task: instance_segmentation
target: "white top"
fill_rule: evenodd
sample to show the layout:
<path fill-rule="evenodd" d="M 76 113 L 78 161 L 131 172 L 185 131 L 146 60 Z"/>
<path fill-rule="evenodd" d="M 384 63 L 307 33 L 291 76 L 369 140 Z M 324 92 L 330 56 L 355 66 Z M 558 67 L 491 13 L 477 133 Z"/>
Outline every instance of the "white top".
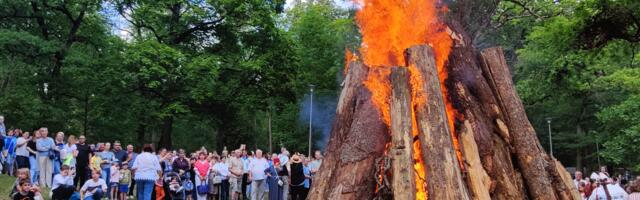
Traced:
<path fill-rule="evenodd" d="M 270 166 L 265 158 L 259 158 L 261 159 L 256 158 L 254 159 L 252 159 L 249 165 L 249 169 L 252 176 L 252 180 L 262 180 L 266 178 L 266 175 L 265 170 Z"/>
<path fill-rule="evenodd" d="M 27 149 L 27 143 L 28 141 L 22 137 L 18 137 L 16 143 L 16 155 L 18 156 L 22 156 L 27 157 L 29 156 L 29 152 Z M 23 146 L 20 146 L 21 145 Z"/>
<path fill-rule="evenodd" d="M 628 195 L 624 189 L 619 186 L 615 184 L 609 184 L 608 183 L 607 188 L 611 197 L 611 200 L 627 200 L 629 195 Z M 605 191 L 603 187 L 604 186 L 600 186 L 594 190 L 589 198 L 589 200 L 607 200 L 606 192 Z"/>
<path fill-rule="evenodd" d="M 69 185 L 73 186 L 74 182 L 73 181 L 73 177 L 68 175 L 67 176 L 63 176 L 60 174 L 56 174 L 53 179 L 52 190 L 58 189 L 57 188 L 61 185 Z"/>
<path fill-rule="evenodd" d="M 161 169 L 157 156 L 147 152 L 143 152 L 137 156 L 132 167 L 132 170 L 135 170 L 135 175 L 134 173 L 135 180 L 149 180 L 154 181 L 158 179 L 158 173 Z"/>
<path fill-rule="evenodd" d="M 110 183 L 118 183 L 120 180 L 120 173 L 118 169 L 114 166 L 112 165 L 110 168 Z"/>
<path fill-rule="evenodd" d="M 100 188 L 105 194 L 107 190 L 107 186 L 104 180 L 103 179 L 99 179 L 97 182 L 92 179 L 90 179 L 85 182 L 85 184 L 81 187 L 81 191 L 84 191 L 85 193 L 85 197 L 91 196 L 95 193 L 97 188 Z"/>
<path fill-rule="evenodd" d="M 77 146 L 74 144 L 71 146 L 67 146 L 69 145 L 65 144 L 60 152 L 60 158 L 64 160 L 67 156 L 71 155 L 72 157 L 74 151 L 77 150 Z"/>
<path fill-rule="evenodd" d="M 229 177 L 230 172 L 229 171 L 228 167 L 225 163 L 219 162 L 218 162 L 214 164 L 212 170 L 213 170 L 217 173 L 215 174 L 222 177 L 220 178 L 223 180 L 227 180 Z"/>
<path fill-rule="evenodd" d="M 282 166 L 286 165 L 289 160 L 289 157 L 286 155 L 281 153 L 281 154 L 278 155 L 278 157 L 280 161 L 280 165 Z"/>

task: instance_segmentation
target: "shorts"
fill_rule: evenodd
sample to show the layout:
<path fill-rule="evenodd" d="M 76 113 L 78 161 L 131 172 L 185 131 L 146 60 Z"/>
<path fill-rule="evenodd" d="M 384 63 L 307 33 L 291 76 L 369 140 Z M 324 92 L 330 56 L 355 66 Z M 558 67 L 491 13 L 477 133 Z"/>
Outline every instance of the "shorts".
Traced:
<path fill-rule="evenodd" d="M 119 192 L 124 193 L 128 193 L 129 191 L 129 184 L 119 184 Z"/>
<path fill-rule="evenodd" d="M 114 188 L 114 189 L 118 187 L 119 185 L 119 183 L 117 182 L 111 182 L 110 184 L 110 188 Z"/>
<path fill-rule="evenodd" d="M 242 191 L 242 179 L 240 178 L 230 178 L 229 180 L 230 186 L 229 188 L 230 192 L 234 192 L 241 193 Z"/>

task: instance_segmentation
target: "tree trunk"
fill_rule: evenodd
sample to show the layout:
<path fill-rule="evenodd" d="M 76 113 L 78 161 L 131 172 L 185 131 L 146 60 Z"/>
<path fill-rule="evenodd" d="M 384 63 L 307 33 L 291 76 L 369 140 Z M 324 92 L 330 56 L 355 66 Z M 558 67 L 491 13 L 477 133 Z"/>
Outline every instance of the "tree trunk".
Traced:
<path fill-rule="evenodd" d="M 146 131 L 146 124 L 143 122 L 138 122 L 137 129 L 136 129 L 138 145 L 135 146 L 142 147 L 142 145 L 146 143 L 145 137 Z"/>
<path fill-rule="evenodd" d="M 162 118 L 161 134 L 160 139 L 158 143 L 158 148 L 164 148 L 171 149 L 172 147 L 172 136 L 173 120 L 174 120 L 173 116 L 166 116 Z"/>
<path fill-rule="evenodd" d="M 534 199 L 571 199 L 579 196 L 574 194 L 575 188 L 571 187 L 567 188 L 562 176 L 564 172 L 559 170 L 565 168 L 556 166 L 556 162 L 546 154 L 538 141 L 534 130 L 527 117 L 522 103 L 516 92 L 508 67 L 504 58 L 504 54 L 501 48 L 492 48 L 482 51 L 481 55 L 485 71 L 485 75 L 489 81 L 496 96 L 509 128 L 509 132 L 513 134 L 512 140 L 515 148 L 515 153 L 517 161 L 523 175 L 530 197 Z"/>
<path fill-rule="evenodd" d="M 469 199 L 468 193 L 464 185 L 458 160 L 456 155 L 451 132 L 443 99 L 443 95 L 434 57 L 433 51 L 429 46 L 423 45 L 409 48 L 406 53 L 407 57 L 408 66 L 416 68 L 414 76 L 420 77 L 418 85 L 414 85 L 417 92 L 416 96 L 420 99 L 424 99 L 425 102 L 415 102 L 415 108 L 416 120 L 418 128 L 423 161 L 425 162 L 428 199 L 451 199 L 462 200 Z"/>
<path fill-rule="evenodd" d="M 392 186 L 393 194 L 396 199 L 415 199 L 415 193 L 416 189 L 413 162 L 413 153 L 412 123 L 411 94 L 409 89 L 407 68 L 402 67 L 393 67 L 391 73 L 392 94 L 390 104 L 390 110 L 391 124 L 390 126 L 392 139 L 390 153 L 392 161 Z"/>
<path fill-rule="evenodd" d="M 313 184 L 309 199 L 313 200 L 336 199 L 372 199 L 375 193 L 376 183 L 376 160 L 384 154 L 385 146 L 390 140 L 387 127 L 379 117 L 379 112 L 374 106 L 371 99 L 371 93 L 364 87 L 363 82 L 367 76 L 369 69 L 359 62 L 351 62 L 343 84 L 344 84 L 339 100 L 330 138 L 326 150 L 326 155 L 319 171 L 314 178 Z"/>

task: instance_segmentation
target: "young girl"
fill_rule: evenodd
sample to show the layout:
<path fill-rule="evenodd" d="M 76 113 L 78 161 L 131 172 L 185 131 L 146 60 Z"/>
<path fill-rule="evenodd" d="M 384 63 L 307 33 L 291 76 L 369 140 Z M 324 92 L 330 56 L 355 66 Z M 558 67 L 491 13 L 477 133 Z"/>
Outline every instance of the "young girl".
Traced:
<path fill-rule="evenodd" d="M 91 179 L 87 180 L 81 188 L 81 199 L 88 200 L 100 200 L 103 196 L 104 192 L 107 190 L 107 186 L 104 180 L 100 179 L 101 175 L 101 171 L 97 171 L 93 170 L 91 174 Z"/>
<path fill-rule="evenodd" d="M 128 168 L 128 162 L 123 162 L 121 168 L 120 172 L 119 170 L 120 176 L 119 186 L 118 189 L 120 193 L 120 199 L 122 200 L 126 200 L 126 197 L 129 190 L 129 185 L 131 181 L 131 172 Z"/>
<path fill-rule="evenodd" d="M 118 196 L 118 190 L 120 178 L 119 165 L 117 162 L 113 162 L 111 165 L 110 170 L 110 177 L 109 181 L 110 181 L 109 185 L 111 189 L 110 192 L 110 198 L 108 199 L 116 199 Z"/>

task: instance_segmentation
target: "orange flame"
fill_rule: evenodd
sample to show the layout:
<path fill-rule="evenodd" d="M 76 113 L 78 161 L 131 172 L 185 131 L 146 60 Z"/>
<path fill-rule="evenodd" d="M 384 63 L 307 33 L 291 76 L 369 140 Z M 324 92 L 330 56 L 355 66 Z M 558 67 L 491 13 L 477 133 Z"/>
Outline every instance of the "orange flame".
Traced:
<path fill-rule="evenodd" d="M 444 84 L 448 76 L 445 64 L 451 51 L 452 39 L 446 30 L 447 26 L 439 20 L 438 15 L 442 12 L 449 12 L 446 7 L 438 8 L 436 0 L 353 0 L 361 6 L 356 15 L 356 19 L 362 35 L 362 42 L 360 50 L 362 58 L 365 64 L 370 67 L 370 72 L 364 83 L 372 94 L 372 100 L 374 104 L 380 111 L 382 120 L 390 126 L 389 99 L 391 92 L 391 85 L 388 78 L 391 66 L 404 66 L 406 62 L 403 54 L 406 49 L 414 45 L 427 44 L 431 45 L 434 51 L 437 68 L 446 107 L 446 111 L 454 145 L 460 166 L 462 166 L 461 154 L 454 127 L 456 116 L 460 116 L 446 97 L 448 93 Z M 413 146 L 415 163 L 414 168 L 416 179 L 416 199 L 427 199 L 426 178 L 425 168 L 420 149 L 420 141 L 416 141 Z M 411 75 L 412 93 L 413 106 L 426 104 L 426 97 L 417 95 L 417 91 L 423 90 L 418 81 L 422 81 L 415 67 L 408 66 Z M 412 109 L 413 134 L 414 138 L 419 134 L 414 113 Z M 347 60 L 352 59 L 351 52 L 347 51 Z"/>

